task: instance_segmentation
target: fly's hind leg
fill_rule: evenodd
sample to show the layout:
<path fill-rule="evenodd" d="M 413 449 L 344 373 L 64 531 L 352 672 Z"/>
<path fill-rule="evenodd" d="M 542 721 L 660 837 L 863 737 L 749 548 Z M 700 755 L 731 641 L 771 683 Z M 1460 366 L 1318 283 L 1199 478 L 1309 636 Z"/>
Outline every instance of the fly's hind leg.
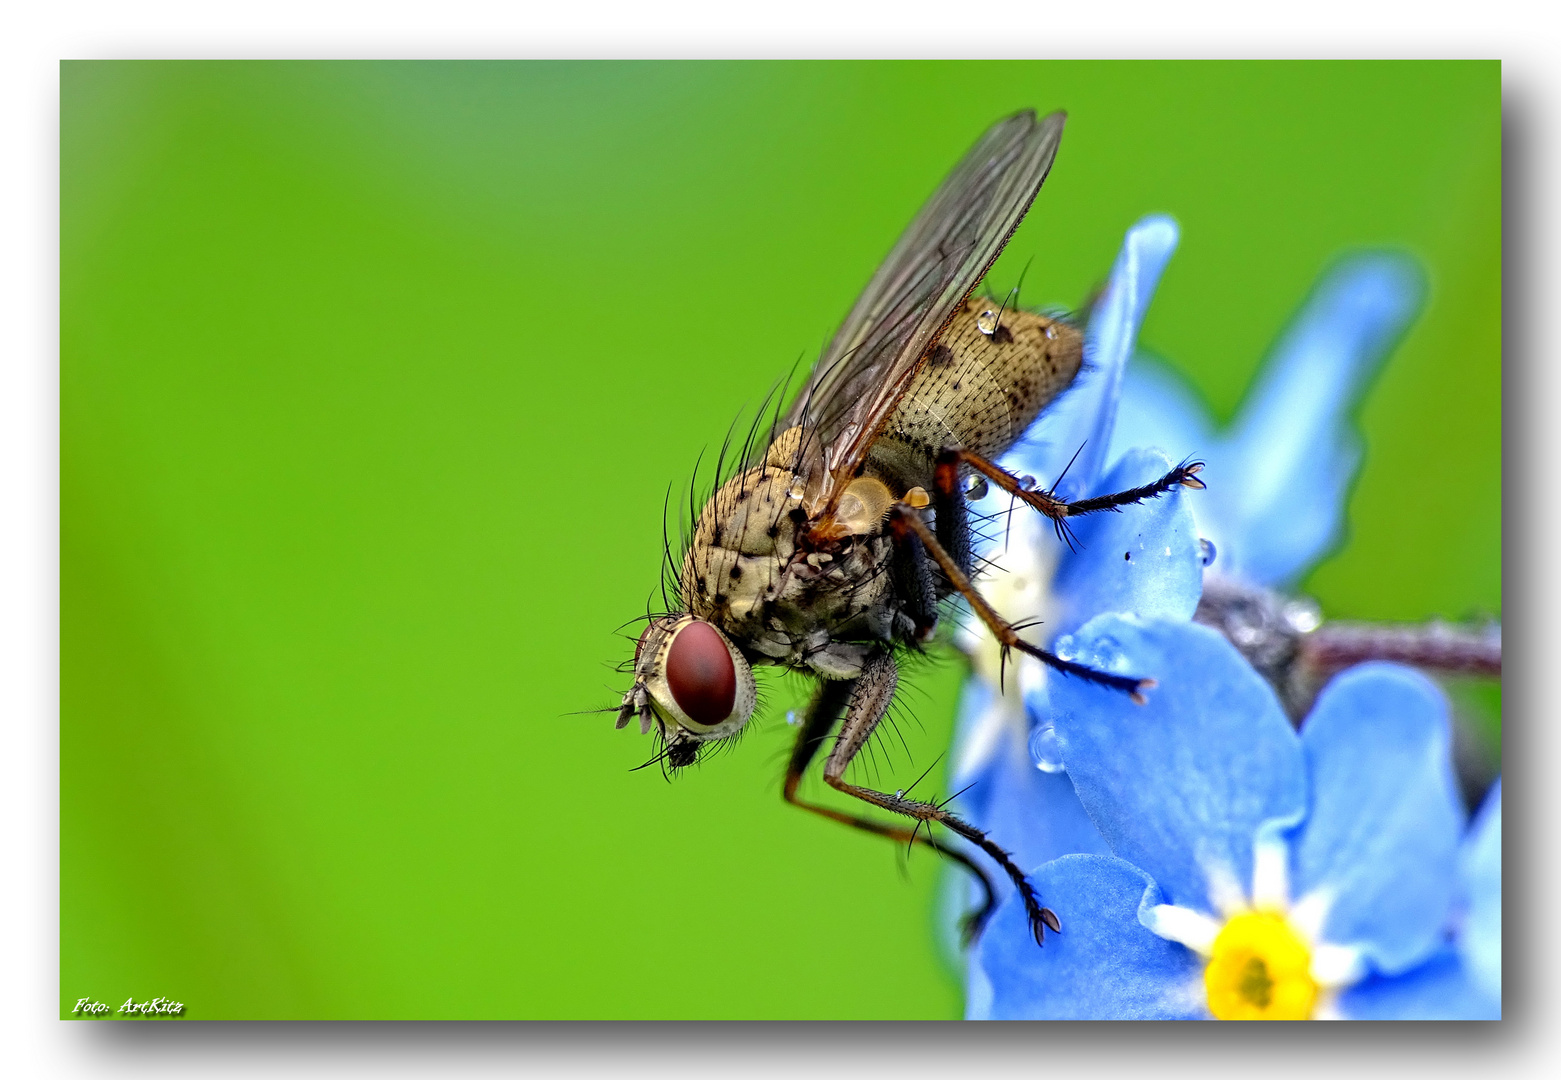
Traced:
<path fill-rule="evenodd" d="M 1200 490 L 1206 486 L 1196 475 L 1205 467 L 1202 461 L 1185 461 L 1149 484 L 1123 491 L 1081 500 L 1069 501 L 1057 498 L 1053 492 L 1027 489 L 1018 478 L 982 456 L 957 447 L 943 449 L 936 459 L 936 483 L 940 491 L 954 491 L 958 482 L 958 467 L 962 464 L 968 465 L 1010 494 L 1034 508 L 1052 521 L 1059 538 L 1072 547 L 1074 540 L 1067 522 L 1069 518 L 1102 511 L 1120 511 L 1122 507 L 1160 496 L 1180 485 Z"/>
<path fill-rule="evenodd" d="M 835 821 L 906 844 L 921 843 L 957 863 L 974 876 L 983 889 L 982 904 L 962 919 L 962 935 L 967 945 L 974 941 L 995 909 L 996 894 L 985 872 L 964 853 L 931 836 L 929 831 L 918 827 L 909 829 L 850 814 L 803 800 L 796 795 L 802 776 L 828 736 L 843 709 L 853 700 L 859 680 L 823 681 L 809 708 L 795 744 L 784 781 L 783 796 L 787 802 Z"/>
<path fill-rule="evenodd" d="M 825 781 L 837 790 L 890 811 L 910 817 L 919 823 L 940 824 L 976 845 L 997 862 L 1012 881 L 1025 906 L 1033 938 L 1041 945 L 1046 928 L 1060 933 L 1060 923 L 1055 913 L 1042 905 L 1023 871 L 1015 864 L 1009 853 L 990 840 L 986 834 L 937 804 L 906 798 L 904 793 L 888 794 L 846 782 L 843 775 L 848 765 L 865 744 L 888 709 L 897 684 L 897 668 L 891 655 L 883 652 L 870 661 L 853 686 L 841 731 L 824 766 Z M 979 915 L 990 914 L 991 893 L 988 885 L 988 906 Z"/>

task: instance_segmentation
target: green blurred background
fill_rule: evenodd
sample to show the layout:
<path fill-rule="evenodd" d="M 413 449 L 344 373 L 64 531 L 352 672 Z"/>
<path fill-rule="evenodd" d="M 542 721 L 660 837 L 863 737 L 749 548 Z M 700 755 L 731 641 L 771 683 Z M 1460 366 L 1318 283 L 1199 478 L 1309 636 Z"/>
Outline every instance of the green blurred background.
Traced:
<path fill-rule="evenodd" d="M 642 611 L 659 574 L 663 493 L 778 376 L 819 349 L 924 197 L 987 124 L 1023 105 L 1071 111 L 1057 168 L 992 278 L 1005 289 L 1030 259 L 1026 300 L 1075 306 L 1105 277 L 1124 229 L 1146 212 L 1171 212 L 1184 233 L 1142 334 L 1228 418 L 1265 351 L 1330 259 L 1352 246 L 1405 246 L 1426 264 L 1431 303 L 1366 400 L 1367 463 L 1351 504 L 1350 543 L 1306 582 L 1330 616 L 1406 619 L 1500 611 L 1500 67 L 1479 63 L 69 63 L 61 87 L 61 999 L 175 996 L 192 1018 L 957 1017 L 961 992 L 932 932 L 939 865 L 781 804 L 787 683 L 741 746 L 671 784 L 639 765 L 651 742 L 581 710 L 615 704 L 630 647 L 613 629 Z M 914 762 L 893 746 L 881 783 L 903 787 L 947 745 L 960 664 L 949 658 L 915 680 Z"/>

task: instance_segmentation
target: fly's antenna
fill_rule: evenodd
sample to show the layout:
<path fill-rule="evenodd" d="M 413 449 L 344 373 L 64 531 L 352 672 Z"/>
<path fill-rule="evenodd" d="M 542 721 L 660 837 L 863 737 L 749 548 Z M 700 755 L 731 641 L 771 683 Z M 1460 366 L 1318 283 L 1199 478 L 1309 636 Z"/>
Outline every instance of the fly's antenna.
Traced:
<path fill-rule="evenodd" d="M 619 706 L 607 706 L 605 707 L 570 711 L 560 714 L 566 716 L 582 716 L 597 715 L 615 713 L 619 711 Z"/>

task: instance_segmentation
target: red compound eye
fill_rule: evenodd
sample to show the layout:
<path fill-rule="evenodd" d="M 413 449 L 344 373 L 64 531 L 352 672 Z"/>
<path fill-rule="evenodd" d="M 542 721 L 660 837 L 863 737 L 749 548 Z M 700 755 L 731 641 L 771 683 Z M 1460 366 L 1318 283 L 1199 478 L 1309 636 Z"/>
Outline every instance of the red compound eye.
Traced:
<path fill-rule="evenodd" d="M 735 702 L 737 679 L 731 654 L 719 633 L 707 623 L 695 620 L 683 627 L 674 638 L 665 663 L 665 677 L 676 703 L 690 719 L 704 726 L 715 726 L 730 717 Z"/>

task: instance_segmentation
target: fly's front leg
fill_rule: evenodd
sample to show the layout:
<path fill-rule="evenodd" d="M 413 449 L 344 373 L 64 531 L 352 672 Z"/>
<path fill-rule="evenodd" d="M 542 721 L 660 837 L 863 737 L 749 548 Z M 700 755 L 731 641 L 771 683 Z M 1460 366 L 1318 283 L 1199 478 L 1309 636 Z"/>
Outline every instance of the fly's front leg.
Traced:
<path fill-rule="evenodd" d="M 846 813 L 800 799 L 797 794 L 802 776 L 852 697 L 859 680 L 834 681 L 825 680 L 820 685 L 808 709 L 791 756 L 783 786 L 783 796 L 787 802 L 835 821 L 906 844 L 919 843 L 958 863 L 973 875 L 982 887 L 984 896 L 982 905 L 962 919 L 963 937 L 967 945 L 974 941 L 996 907 L 996 894 L 985 872 L 962 852 L 945 844 L 918 827 L 909 829 Z"/>
<path fill-rule="evenodd" d="M 918 823 L 941 824 L 977 846 L 998 863 L 1013 882 L 1025 906 L 1033 936 L 1038 944 L 1042 944 L 1045 928 L 1060 933 L 1060 921 L 1051 910 L 1041 905 L 1031 884 L 1007 852 L 989 839 L 986 834 L 937 804 L 906 798 L 903 792 L 888 794 L 846 782 L 843 775 L 852 758 L 861 750 L 889 708 L 897 683 L 897 668 L 891 654 L 882 653 L 870 661 L 854 684 L 841 731 L 824 767 L 825 780 L 835 789 L 890 811 L 915 819 Z M 982 919 L 990 912 L 991 896 L 989 888 L 987 907 L 979 914 Z"/>
<path fill-rule="evenodd" d="M 1044 649 L 1023 641 L 1011 625 L 996 612 L 974 587 L 969 577 L 942 546 L 915 508 L 901 502 L 891 509 L 889 525 L 898 543 L 904 543 L 915 537 L 939 566 L 952 587 L 966 599 L 975 614 L 989 627 L 1005 653 L 1015 649 L 1034 657 L 1063 674 L 1126 693 L 1137 704 L 1145 704 L 1144 692 L 1157 685 L 1155 680 L 1116 675 L 1063 659 Z"/>
<path fill-rule="evenodd" d="M 950 491 L 957 487 L 959 465 L 966 464 L 995 483 L 1005 491 L 1039 511 L 1053 522 L 1059 538 L 1073 548 L 1073 536 L 1067 524 L 1068 518 L 1101 511 L 1120 511 L 1122 507 L 1160 496 L 1178 486 L 1201 489 L 1207 486 L 1196 476 L 1205 467 L 1202 461 L 1185 461 L 1149 484 L 1119 492 L 1082 500 L 1068 501 L 1057 498 L 1052 492 L 1029 489 L 1016 477 L 982 456 L 957 447 L 943 449 L 936 459 L 936 481 L 940 491 L 947 485 Z"/>

